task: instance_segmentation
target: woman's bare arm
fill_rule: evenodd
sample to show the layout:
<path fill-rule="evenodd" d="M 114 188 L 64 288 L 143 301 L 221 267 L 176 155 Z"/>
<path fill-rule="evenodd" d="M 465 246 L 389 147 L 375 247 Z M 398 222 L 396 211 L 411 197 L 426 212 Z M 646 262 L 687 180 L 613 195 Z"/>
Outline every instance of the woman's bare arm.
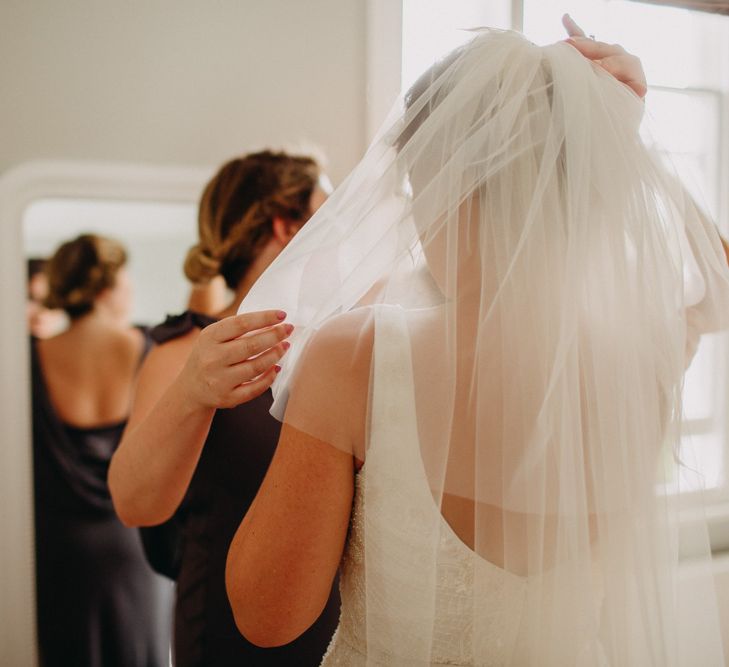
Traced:
<path fill-rule="evenodd" d="M 258 396 L 270 386 L 277 372 L 276 363 L 285 352 L 287 343 L 282 342 L 291 332 L 289 325 L 280 324 L 282 317 L 276 310 L 227 318 L 203 330 L 163 345 L 151 352 L 142 367 L 129 421 L 121 442 L 112 459 L 109 474 L 109 486 L 117 514 L 125 525 L 152 525 L 160 523 L 172 516 L 182 500 L 196 467 L 216 409 L 238 405 Z"/>
<path fill-rule="evenodd" d="M 353 463 L 351 455 L 318 440 L 288 425 L 284 425 L 277 449 L 259 493 L 235 535 L 229 551 L 226 569 L 226 586 L 237 626 L 250 642 L 262 647 L 278 646 L 291 642 L 311 626 L 325 607 L 342 554 L 348 529 L 353 495 Z"/>
<path fill-rule="evenodd" d="M 230 547 L 226 569 L 226 586 L 237 626 L 250 641 L 260 646 L 278 646 L 292 641 L 314 623 L 326 604 L 344 548 L 353 501 L 355 472 L 364 457 L 366 415 L 373 341 L 373 328 L 369 309 L 363 308 L 338 316 L 318 331 L 300 357 L 277 450 L 256 498 L 240 526 Z"/>

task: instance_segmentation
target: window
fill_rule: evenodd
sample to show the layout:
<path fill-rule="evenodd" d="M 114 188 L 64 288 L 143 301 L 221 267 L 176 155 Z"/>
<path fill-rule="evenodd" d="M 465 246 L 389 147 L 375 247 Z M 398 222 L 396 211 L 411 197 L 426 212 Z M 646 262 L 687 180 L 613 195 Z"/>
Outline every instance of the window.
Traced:
<path fill-rule="evenodd" d="M 481 26 L 509 28 L 511 21 L 511 0 L 505 0 L 485 2 L 481 0 L 457 0 L 446 3 L 441 0 L 403 0 L 402 16 L 402 86 L 405 91 L 417 78 L 423 72 L 438 59 L 472 37 L 468 29 Z"/>
<path fill-rule="evenodd" d="M 729 93 L 729 17 L 624 0 L 513 0 L 509 2 L 491 3 L 457 0 L 447 6 L 435 0 L 402 0 L 402 85 L 406 89 L 429 64 L 471 37 L 463 28 L 485 25 L 510 28 L 514 22 L 522 22 L 523 32 L 536 43 L 545 44 L 566 38 L 560 16 L 568 11 L 588 33 L 595 31 L 598 39 L 621 43 L 629 51 L 640 54 L 650 86 L 646 101 L 646 113 L 654 138 L 645 135 L 646 143 L 655 140 L 678 170 L 689 191 L 712 216 L 725 236 L 729 236 L 729 188 L 721 189 L 722 177 L 729 168 L 729 137 L 722 133 L 722 119 Z M 729 334 L 714 334 L 705 336 L 685 379 L 683 458 L 701 471 L 717 509 L 724 502 L 729 516 Z"/>
<path fill-rule="evenodd" d="M 727 145 L 721 131 L 721 119 L 729 89 L 729 65 L 727 49 L 729 42 L 729 18 L 623 0 L 523 0 L 524 33 L 536 43 L 547 43 L 565 38 L 560 23 L 561 15 L 567 10 L 587 32 L 598 31 L 597 38 L 620 43 L 630 51 L 640 54 L 650 87 L 646 100 L 646 114 L 653 136 L 644 135 L 646 142 L 656 141 L 677 169 L 688 190 L 711 215 L 725 235 L 729 232 L 729 214 L 725 195 L 720 188 L 720 175 L 727 167 Z M 727 405 L 729 378 L 729 336 L 724 333 L 704 336 L 696 356 L 687 374 L 684 389 L 684 424 L 682 458 L 700 470 L 715 503 L 729 501 L 729 409 Z"/>

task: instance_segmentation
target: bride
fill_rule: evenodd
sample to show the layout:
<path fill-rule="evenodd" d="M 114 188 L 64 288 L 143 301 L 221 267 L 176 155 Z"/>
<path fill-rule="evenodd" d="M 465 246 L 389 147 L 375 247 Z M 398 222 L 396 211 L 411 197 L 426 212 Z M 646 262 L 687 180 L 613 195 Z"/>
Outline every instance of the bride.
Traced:
<path fill-rule="evenodd" d="M 679 459 L 681 379 L 698 334 L 722 326 L 729 307 L 729 274 L 718 236 L 672 176 L 647 150 L 638 136 L 644 88 L 639 65 L 618 48 L 580 38 L 540 48 L 513 32 L 483 30 L 424 74 L 408 93 L 358 167 L 257 283 L 241 306 L 242 311 L 284 306 L 297 330 L 275 387 L 274 414 L 285 423 L 271 467 L 230 548 L 226 576 L 229 597 L 240 631 L 260 646 L 285 644 L 303 632 L 320 613 L 341 562 L 342 615 L 324 665 L 689 665 L 678 575 L 678 516 L 697 495 L 682 493 L 690 472 Z M 700 615 L 706 664 L 724 664 L 713 591 L 707 582 Z M 579 53 L 598 58 L 602 68 Z"/>

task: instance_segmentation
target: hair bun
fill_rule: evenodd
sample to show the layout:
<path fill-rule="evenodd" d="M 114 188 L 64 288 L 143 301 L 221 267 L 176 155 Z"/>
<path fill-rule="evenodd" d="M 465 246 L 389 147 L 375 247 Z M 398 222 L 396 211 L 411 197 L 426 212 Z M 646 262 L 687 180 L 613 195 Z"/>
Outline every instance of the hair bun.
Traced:
<path fill-rule="evenodd" d="M 47 308 L 62 308 L 73 318 L 78 317 L 92 310 L 96 298 L 103 290 L 111 287 L 115 284 L 117 271 L 126 263 L 127 256 L 124 247 L 115 240 L 91 234 L 85 234 L 61 245 L 47 264 L 46 271 L 48 276 L 49 292 L 44 302 Z"/>
<path fill-rule="evenodd" d="M 184 266 L 184 272 L 186 277 L 194 284 L 206 283 L 219 274 L 220 268 L 220 260 L 213 256 L 208 249 L 204 248 L 198 243 L 190 248 L 185 259 Z"/>

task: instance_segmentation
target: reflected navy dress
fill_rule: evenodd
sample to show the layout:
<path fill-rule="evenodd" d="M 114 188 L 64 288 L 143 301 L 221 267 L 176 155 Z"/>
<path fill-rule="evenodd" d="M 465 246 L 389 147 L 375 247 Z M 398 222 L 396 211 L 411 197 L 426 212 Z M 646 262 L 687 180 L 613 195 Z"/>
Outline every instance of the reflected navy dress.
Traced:
<path fill-rule="evenodd" d="M 281 425 L 269 414 L 272 398 L 270 391 L 251 401 L 231 409 L 221 409 L 216 412 L 198 464 L 185 497 L 173 520 L 182 530 L 181 562 L 177 582 L 174 629 L 174 663 L 176 667 L 264 667 L 271 666 L 318 667 L 338 623 L 340 607 L 337 581 L 333 587 L 328 602 L 320 617 L 307 632 L 291 643 L 281 647 L 261 649 L 248 642 L 237 630 L 225 588 L 224 574 L 228 548 L 238 527 L 255 496 L 268 468 L 277 444 Z M 179 316 L 172 317 L 151 331 L 153 341 L 162 343 L 213 323 L 215 319 L 188 311 Z"/>
<path fill-rule="evenodd" d="M 37 353 L 37 340 L 31 342 L 37 605 L 37 622 L 41 667 L 164 667 L 168 665 L 171 634 L 173 591 L 170 582 L 153 572 L 145 558 L 138 530 L 123 526 L 115 515 L 106 480 L 110 459 L 121 438 L 125 422 L 90 428 L 76 428 L 62 422 L 51 404 Z"/>

